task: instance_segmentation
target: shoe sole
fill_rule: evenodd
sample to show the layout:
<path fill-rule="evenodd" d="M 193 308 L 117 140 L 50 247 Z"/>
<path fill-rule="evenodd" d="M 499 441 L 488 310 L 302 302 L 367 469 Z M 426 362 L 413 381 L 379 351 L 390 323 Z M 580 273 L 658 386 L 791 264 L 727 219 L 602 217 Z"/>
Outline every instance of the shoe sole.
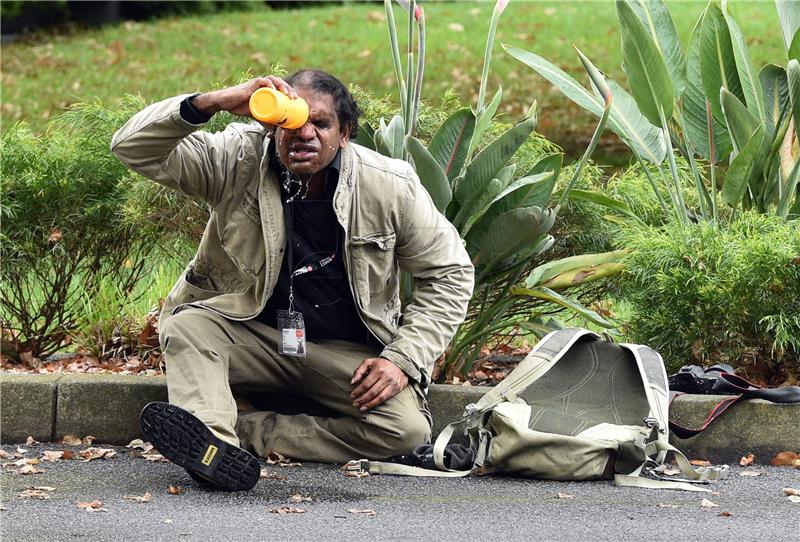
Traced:
<path fill-rule="evenodd" d="M 140 423 L 143 434 L 165 458 L 223 490 L 230 491 L 250 490 L 259 481 L 260 467 L 258 460 L 251 454 L 216 437 L 205 424 L 192 414 L 174 405 L 160 402 L 154 402 L 145 406 L 140 415 Z"/>

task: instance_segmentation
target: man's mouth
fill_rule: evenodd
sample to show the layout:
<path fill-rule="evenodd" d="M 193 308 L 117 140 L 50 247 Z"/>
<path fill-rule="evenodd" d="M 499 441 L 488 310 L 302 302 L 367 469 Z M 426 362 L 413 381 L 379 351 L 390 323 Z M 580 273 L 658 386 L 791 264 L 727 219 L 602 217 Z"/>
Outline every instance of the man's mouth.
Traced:
<path fill-rule="evenodd" d="M 317 147 L 302 145 L 300 146 L 293 146 L 289 152 L 289 158 L 295 161 L 306 161 L 311 159 L 317 156 L 318 152 Z"/>

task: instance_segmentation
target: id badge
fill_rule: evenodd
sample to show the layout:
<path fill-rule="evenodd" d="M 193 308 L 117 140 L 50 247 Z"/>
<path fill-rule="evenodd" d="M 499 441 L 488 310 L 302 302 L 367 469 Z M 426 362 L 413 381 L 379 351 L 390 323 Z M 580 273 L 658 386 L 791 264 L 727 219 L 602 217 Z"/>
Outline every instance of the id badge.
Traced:
<path fill-rule="evenodd" d="M 281 310 L 277 310 L 277 322 L 280 335 L 279 354 L 306 358 L 306 338 L 304 322 L 302 313 L 297 311 Z"/>

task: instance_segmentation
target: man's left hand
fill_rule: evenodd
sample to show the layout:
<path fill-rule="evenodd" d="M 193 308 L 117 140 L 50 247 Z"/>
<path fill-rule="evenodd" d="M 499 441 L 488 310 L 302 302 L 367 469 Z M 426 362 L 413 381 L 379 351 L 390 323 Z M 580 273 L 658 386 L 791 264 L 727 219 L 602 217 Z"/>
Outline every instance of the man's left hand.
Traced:
<path fill-rule="evenodd" d="M 363 412 L 381 404 L 401 391 L 408 385 L 408 377 L 395 363 L 383 358 L 369 358 L 364 360 L 354 373 L 351 383 L 356 386 L 351 394 L 352 404 Z"/>

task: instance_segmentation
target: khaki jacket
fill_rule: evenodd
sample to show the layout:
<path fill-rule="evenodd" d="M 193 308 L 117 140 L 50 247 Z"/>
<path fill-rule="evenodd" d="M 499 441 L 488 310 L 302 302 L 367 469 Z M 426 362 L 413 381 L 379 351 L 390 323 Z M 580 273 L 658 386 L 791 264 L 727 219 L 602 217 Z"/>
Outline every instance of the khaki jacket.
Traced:
<path fill-rule="evenodd" d="M 434 362 L 443 353 L 464 318 L 473 287 L 473 268 L 456 229 L 438 212 L 409 163 L 391 159 L 350 142 L 341 153 L 340 179 L 333 200 L 335 214 L 345 233 L 344 259 L 356 306 L 367 327 L 385 346 L 380 356 L 392 361 L 425 388 L 429 383 Z M 115 155 L 133 170 L 161 184 L 209 203 L 211 214 L 197 252 L 170 293 L 161 312 L 164 319 L 182 305 L 202 305 L 232 320 L 248 320 L 259 314 L 273 291 L 284 255 L 286 234 L 278 180 L 269 167 L 265 129 L 259 124 L 232 123 L 223 132 L 209 133 L 183 120 L 179 112 L 184 95 L 153 104 L 131 118 L 113 137 L 111 148 Z M 416 289 L 401 318 L 399 269 L 407 270 L 414 278 Z"/>

